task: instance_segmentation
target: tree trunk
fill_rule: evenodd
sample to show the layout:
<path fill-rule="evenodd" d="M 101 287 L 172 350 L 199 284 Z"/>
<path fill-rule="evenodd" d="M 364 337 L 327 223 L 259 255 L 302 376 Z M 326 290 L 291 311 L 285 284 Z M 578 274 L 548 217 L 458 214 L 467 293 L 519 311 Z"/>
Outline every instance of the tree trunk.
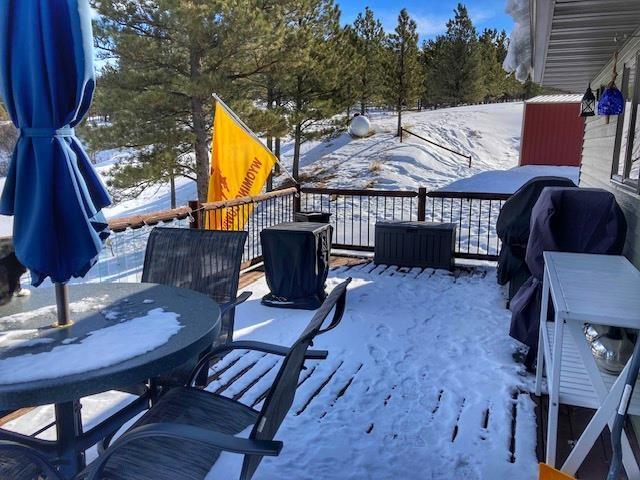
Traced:
<path fill-rule="evenodd" d="M 301 131 L 301 125 L 297 123 L 295 127 L 294 144 L 294 153 L 292 171 L 292 175 L 295 180 L 299 182 L 299 167 L 300 153 Z"/>
<path fill-rule="evenodd" d="M 402 136 L 402 105 L 400 101 L 397 106 L 398 114 L 397 134 L 398 138 Z"/>
<path fill-rule="evenodd" d="M 266 191 L 270 192 L 271 191 L 273 190 L 273 170 L 272 170 L 267 179 L 266 187 Z M 273 152 L 273 138 L 269 136 L 267 138 L 267 148 L 271 151 Z"/>
<path fill-rule="evenodd" d="M 363 98 L 361 101 L 361 106 L 360 111 L 361 115 L 365 115 L 366 111 L 366 103 Z"/>
<path fill-rule="evenodd" d="M 275 140 L 275 149 L 274 153 L 276 157 L 280 160 L 281 152 L 281 141 L 280 137 L 276 137 Z M 274 172 L 279 175 L 280 173 L 280 164 L 276 163 L 275 167 Z"/>
<path fill-rule="evenodd" d="M 191 102 L 192 126 L 195 138 L 194 144 L 194 148 L 196 163 L 196 169 L 197 189 L 198 199 L 202 202 L 206 202 L 208 193 L 209 173 L 208 133 L 206 126 L 206 117 L 203 100 L 196 96 L 192 96 Z M 202 63 L 202 56 L 196 44 L 192 44 L 190 51 L 190 79 L 195 85 L 201 75 Z"/>
<path fill-rule="evenodd" d="M 175 177 L 173 170 L 170 174 L 170 195 L 171 209 L 175 209 L 177 206 L 176 194 Z"/>
<path fill-rule="evenodd" d="M 195 150 L 196 166 L 197 190 L 198 198 L 202 203 L 207 201 L 209 177 L 209 165 L 208 134 L 206 127 L 206 120 L 202 101 L 192 97 L 192 105 L 193 127 L 195 137 L 194 152 Z"/>

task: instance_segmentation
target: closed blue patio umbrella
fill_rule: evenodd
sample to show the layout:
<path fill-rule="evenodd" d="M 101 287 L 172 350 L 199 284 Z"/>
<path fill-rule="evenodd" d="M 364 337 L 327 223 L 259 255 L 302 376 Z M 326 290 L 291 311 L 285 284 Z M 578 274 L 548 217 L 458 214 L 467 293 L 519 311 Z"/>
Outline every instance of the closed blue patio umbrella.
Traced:
<path fill-rule="evenodd" d="M 75 135 L 74 129 L 88 111 L 95 86 L 91 21 L 91 11 L 87 0 L 7 0 L 2 3 L 0 15 L 0 94 L 11 119 L 20 132 L 0 202 L 0 213 L 14 216 L 14 241 L 17 258 L 30 269 L 34 287 L 49 277 L 56 285 L 59 323 L 67 323 L 68 313 L 65 285 L 72 277 L 83 277 L 95 262 L 109 233 L 106 222 L 100 210 L 110 204 L 110 197 Z"/>

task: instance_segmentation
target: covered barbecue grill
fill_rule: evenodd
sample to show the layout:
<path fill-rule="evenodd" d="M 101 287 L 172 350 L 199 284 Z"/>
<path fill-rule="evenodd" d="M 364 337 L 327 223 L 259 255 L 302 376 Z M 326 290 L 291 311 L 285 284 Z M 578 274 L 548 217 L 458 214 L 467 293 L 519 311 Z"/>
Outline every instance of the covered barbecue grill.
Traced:
<path fill-rule="evenodd" d="M 497 234 L 502 243 L 499 257 L 497 273 L 498 282 L 501 286 L 509 283 L 509 300 L 511 300 L 520 287 L 530 276 L 530 272 L 525 262 L 526 247 L 529 239 L 531 212 L 541 193 L 545 187 L 575 187 L 574 183 L 565 177 L 543 176 L 531 179 L 516 191 L 505 203 L 501 209 L 496 225 Z"/>
<path fill-rule="evenodd" d="M 626 236 L 626 220 L 612 193 L 599 189 L 547 187 L 542 192 L 532 211 L 531 229 L 526 252 L 526 264 L 532 276 L 524 283 L 511 302 L 512 317 L 510 335 L 530 347 L 527 363 L 531 368 L 537 350 L 544 265 L 543 251 L 554 251 L 616 255 L 622 253 Z"/>
<path fill-rule="evenodd" d="M 332 232 L 332 225 L 310 222 L 293 222 L 280 224 L 266 228 L 261 233 L 261 239 L 266 281 L 271 291 L 261 299 L 264 305 L 283 308 L 316 309 L 320 306 L 326 297 L 325 286 L 329 268 Z"/>

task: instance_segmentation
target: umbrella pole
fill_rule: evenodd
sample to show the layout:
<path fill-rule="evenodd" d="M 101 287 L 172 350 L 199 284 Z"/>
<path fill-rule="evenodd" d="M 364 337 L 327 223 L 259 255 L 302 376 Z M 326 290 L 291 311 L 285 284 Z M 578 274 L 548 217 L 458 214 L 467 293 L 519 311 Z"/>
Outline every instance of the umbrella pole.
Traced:
<path fill-rule="evenodd" d="M 65 326 L 71 323 L 69 306 L 68 287 L 65 283 L 55 283 L 55 289 L 57 309 L 58 326 Z"/>

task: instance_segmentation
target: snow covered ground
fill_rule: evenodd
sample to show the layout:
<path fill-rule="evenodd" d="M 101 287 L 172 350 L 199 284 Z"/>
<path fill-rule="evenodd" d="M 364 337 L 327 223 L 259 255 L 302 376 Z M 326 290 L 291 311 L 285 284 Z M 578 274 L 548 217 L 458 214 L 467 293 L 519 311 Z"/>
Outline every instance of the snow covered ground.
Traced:
<path fill-rule="evenodd" d="M 403 114 L 403 127 L 417 134 L 472 157 L 472 166 L 468 167 L 468 160 L 409 135 L 405 135 L 403 143 L 395 136 L 397 117 L 394 113 L 372 113 L 371 121 L 375 134 L 363 139 L 353 138 L 345 133 L 332 140 L 306 142 L 302 147 L 301 172 L 307 183 L 325 187 L 399 189 L 404 190 L 425 187 L 429 190 L 435 190 L 453 181 L 489 170 L 504 170 L 517 166 L 519 153 L 523 106 L 521 102 L 467 106 L 420 112 L 407 112 Z M 290 163 L 293 153 L 293 144 L 285 143 L 282 154 L 285 162 Z"/>
<path fill-rule="evenodd" d="M 453 182 L 440 189 L 440 191 L 459 192 L 479 192 L 502 193 L 510 194 L 514 193 L 526 182 L 536 177 L 543 176 L 559 176 L 568 178 L 578 185 L 579 179 L 579 167 L 564 167 L 548 166 L 528 165 L 507 170 L 497 170 L 481 172 L 471 177 L 464 178 Z"/>
<path fill-rule="evenodd" d="M 430 111 L 403 113 L 404 127 L 415 133 L 472 157 L 471 169 L 467 160 L 409 135 L 400 143 L 395 134 L 396 117 L 393 113 L 375 112 L 370 115 L 375 134 L 366 138 L 358 139 L 344 133 L 335 138 L 305 142 L 302 146 L 301 172 L 305 186 L 415 190 L 419 186 L 431 191 L 487 171 L 512 169 L 517 166 L 519 153 L 523 103 L 509 103 L 467 106 Z M 170 208 L 169 184 L 149 188 L 135 198 L 119 202 L 104 211 L 108 218 L 148 213 Z M 109 150 L 96 154 L 97 170 L 106 180 L 113 164 L 128 154 L 125 150 Z M 177 203 L 182 206 L 197 196 L 194 182 L 181 177 L 177 181 Z M 282 150 L 283 163 L 290 167 L 293 153 L 293 142 L 284 140 Z M 511 189 L 530 177 L 516 172 L 508 175 Z M 11 233 L 11 220 L 3 215 L 0 219 L 0 235 Z M 484 177 L 484 186 L 491 189 L 491 179 L 496 182 L 494 191 L 503 191 L 496 177 Z M 560 169 L 557 174 L 575 176 L 575 170 L 568 173 Z M 276 182 L 286 180 L 284 173 Z M 0 190 L 5 180 L 0 179 Z"/>
<path fill-rule="evenodd" d="M 346 312 L 340 327 L 318 338 L 314 348 L 326 349 L 331 353 L 325 361 L 308 361 L 293 407 L 276 437 L 285 443 L 281 457 L 264 459 L 254 478 L 259 480 L 280 478 L 342 480 L 430 479 L 434 480 L 507 478 L 517 480 L 534 480 L 537 471 L 534 404 L 525 392 L 531 390 L 532 380 L 512 358 L 517 346 L 508 336 L 510 314 L 504 307 L 504 292 L 496 285 L 494 269 L 459 270 L 452 272 L 365 265 L 350 268 L 342 267 L 331 272 L 328 284 L 330 289 L 348 276 L 353 277 L 348 296 Z M 290 345 L 304 328 L 314 312 L 266 308 L 258 301 L 268 290 L 263 278 L 248 288 L 254 295 L 237 309 L 235 338 L 257 340 Z M 231 354 L 215 367 L 219 371 L 231 365 L 209 388 L 260 409 L 263 394 L 274 379 L 279 365 L 277 358 L 239 351 Z M 87 426 L 93 425 L 127 401 L 123 394 L 109 393 L 83 400 L 83 415 Z M 10 427 L 29 434 L 51 419 L 51 407 L 43 407 L 11 423 Z M 229 387 L 229 381 L 246 368 L 247 372 Z M 49 428 L 41 437 L 51 439 L 54 430 Z M 516 434 L 512 448 L 512 425 Z"/>

